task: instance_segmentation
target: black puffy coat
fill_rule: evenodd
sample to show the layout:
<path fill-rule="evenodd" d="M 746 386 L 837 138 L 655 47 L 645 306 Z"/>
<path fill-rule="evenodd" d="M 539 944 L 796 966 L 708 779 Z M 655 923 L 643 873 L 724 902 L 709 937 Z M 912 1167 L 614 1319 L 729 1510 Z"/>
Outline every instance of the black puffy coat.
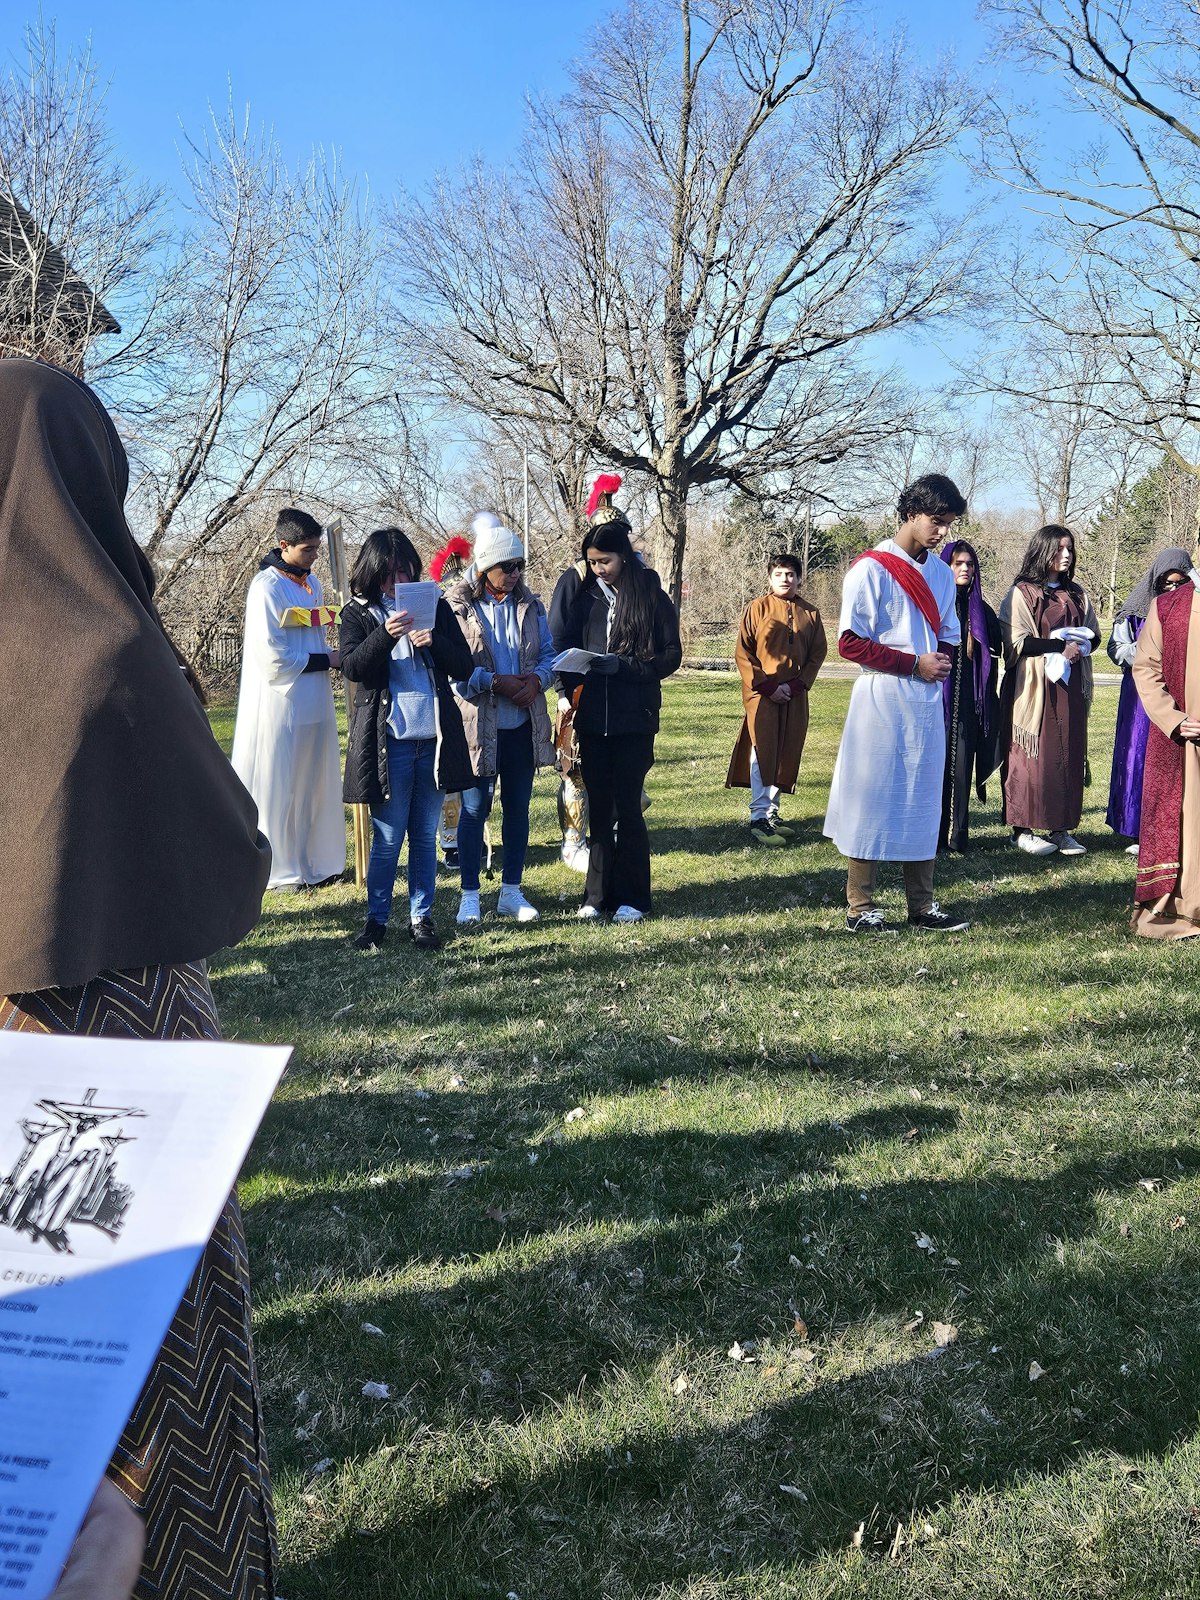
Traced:
<path fill-rule="evenodd" d="M 355 597 L 342 610 L 339 631 L 342 675 L 356 687 L 351 704 L 343 796 L 345 803 L 376 803 L 390 798 L 387 753 L 388 718 L 390 710 L 389 663 L 395 642 L 365 602 Z M 420 652 L 432 671 L 435 687 L 435 722 L 436 728 L 435 781 L 440 791 L 453 792 L 475 783 L 461 718 L 449 680 L 469 678 L 474 663 L 457 621 L 444 600 L 438 600 L 431 646 Z"/>
<path fill-rule="evenodd" d="M 583 677 L 560 673 L 562 691 L 571 696 L 576 687 L 582 686 L 575 713 L 575 731 L 603 735 L 656 734 L 662 700 L 661 681 L 679 669 L 682 657 L 678 620 L 670 599 L 659 586 L 656 597 L 651 654 L 640 659 L 619 655 L 617 673 L 605 676 L 590 673 Z M 577 566 L 564 572 L 556 588 L 549 614 L 556 652 L 579 647 L 598 654 L 607 654 L 607 603 L 593 580 L 580 577 Z M 651 571 L 656 586 L 659 577 Z"/>

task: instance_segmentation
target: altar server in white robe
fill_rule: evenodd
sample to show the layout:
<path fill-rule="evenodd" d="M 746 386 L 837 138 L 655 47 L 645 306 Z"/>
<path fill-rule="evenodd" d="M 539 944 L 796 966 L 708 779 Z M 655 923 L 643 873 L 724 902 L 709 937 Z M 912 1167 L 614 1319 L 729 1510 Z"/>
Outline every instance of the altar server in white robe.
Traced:
<path fill-rule="evenodd" d="M 264 560 L 247 593 L 241 680 L 232 757 L 234 768 L 258 805 L 260 827 L 273 849 L 269 888 L 310 889 L 340 877 L 345 867 L 346 833 L 341 793 L 338 733 L 330 670 L 339 666 L 338 652 L 327 647 L 323 627 L 305 624 L 305 614 L 323 605 L 323 590 L 312 570 L 320 554 L 322 530 L 317 520 L 303 510 L 281 510 L 276 523 L 277 545 Z"/>
<path fill-rule="evenodd" d="M 943 562 L 929 559 L 967 505 L 951 479 L 936 474 L 917 479 L 899 497 L 897 534 L 858 558 L 844 580 L 838 653 L 859 666 L 834 772 L 824 831 L 847 858 L 847 930 L 858 933 L 885 930 L 884 916 L 874 899 L 880 861 L 902 862 L 909 925 L 930 931 L 959 931 L 969 924 L 941 909 L 933 896 L 934 859 L 937 849 L 946 748 L 942 685 L 951 668 L 951 650 L 961 642 L 953 575 Z"/>

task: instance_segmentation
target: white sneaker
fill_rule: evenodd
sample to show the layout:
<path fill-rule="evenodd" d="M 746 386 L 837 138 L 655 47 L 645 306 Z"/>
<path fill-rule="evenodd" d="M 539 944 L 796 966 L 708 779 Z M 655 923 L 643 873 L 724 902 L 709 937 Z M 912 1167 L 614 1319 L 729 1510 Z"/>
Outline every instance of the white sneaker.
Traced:
<path fill-rule="evenodd" d="M 592 905 L 585 904 L 579 907 L 576 914 L 578 920 L 587 921 L 598 920 L 601 914 L 598 908 Z"/>
<path fill-rule="evenodd" d="M 636 923 L 644 919 L 644 913 L 640 910 L 631 906 L 623 905 L 618 908 L 613 915 L 613 921 L 619 923 Z"/>
<path fill-rule="evenodd" d="M 1060 853 L 1066 856 L 1080 856 L 1088 852 L 1086 848 L 1069 833 L 1064 830 L 1050 834 L 1050 839 Z"/>
<path fill-rule="evenodd" d="M 514 918 L 523 924 L 539 919 L 539 911 L 525 899 L 519 885 L 502 885 L 497 904 L 497 913 L 499 917 Z"/>
<path fill-rule="evenodd" d="M 461 893 L 460 903 L 456 916 L 456 924 L 463 925 L 481 922 L 480 891 L 463 891 Z"/>
<path fill-rule="evenodd" d="M 1129 855 L 1136 856 L 1139 854 L 1140 846 L 1138 842 L 1135 842 L 1125 847 L 1124 853 Z"/>
<path fill-rule="evenodd" d="M 1030 832 L 1021 832 L 1016 841 L 1017 848 L 1028 854 L 1041 857 L 1056 853 L 1058 846 L 1050 839 L 1044 839 Z"/>

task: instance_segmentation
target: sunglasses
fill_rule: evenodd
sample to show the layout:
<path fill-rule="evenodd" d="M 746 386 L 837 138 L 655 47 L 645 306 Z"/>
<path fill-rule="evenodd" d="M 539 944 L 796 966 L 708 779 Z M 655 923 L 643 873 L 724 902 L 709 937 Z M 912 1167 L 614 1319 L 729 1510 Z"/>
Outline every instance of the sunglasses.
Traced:
<path fill-rule="evenodd" d="M 525 570 L 526 564 L 525 560 L 521 559 L 516 559 L 496 563 L 502 573 L 509 576 L 521 573 Z"/>

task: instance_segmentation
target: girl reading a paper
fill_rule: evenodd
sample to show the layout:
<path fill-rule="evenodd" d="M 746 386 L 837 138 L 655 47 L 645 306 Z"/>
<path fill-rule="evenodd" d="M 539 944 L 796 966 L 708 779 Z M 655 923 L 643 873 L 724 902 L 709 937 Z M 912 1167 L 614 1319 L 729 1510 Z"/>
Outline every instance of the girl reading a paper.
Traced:
<path fill-rule="evenodd" d="M 1032 537 L 1015 582 L 999 608 L 1006 672 L 1002 690 L 1002 727 L 1008 731 L 1003 772 L 1004 813 L 1018 848 L 1031 855 L 1083 855 L 1087 850 L 1072 834 L 1081 819 L 1086 766 L 1088 713 L 1092 695 L 1091 651 L 1099 644 L 1099 628 L 1091 601 L 1074 579 L 1076 554 L 1074 535 L 1065 527 L 1047 524 Z"/>

